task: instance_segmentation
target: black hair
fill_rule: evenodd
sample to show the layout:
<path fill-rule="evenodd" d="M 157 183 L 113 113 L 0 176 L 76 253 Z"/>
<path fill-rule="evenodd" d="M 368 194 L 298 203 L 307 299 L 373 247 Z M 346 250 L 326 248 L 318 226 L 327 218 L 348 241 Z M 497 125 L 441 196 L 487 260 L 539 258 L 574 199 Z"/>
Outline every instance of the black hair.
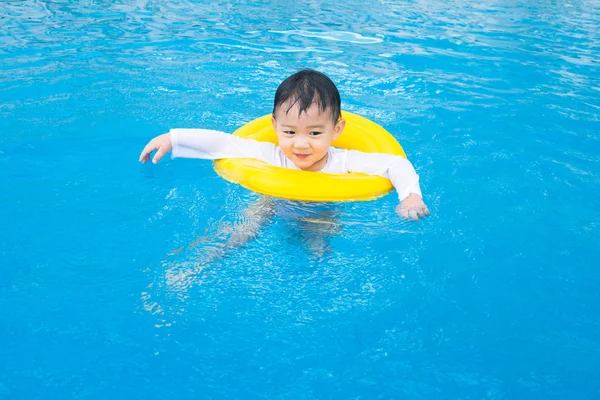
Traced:
<path fill-rule="evenodd" d="M 304 69 L 286 78 L 279 86 L 275 94 L 274 102 L 273 115 L 275 118 L 276 109 L 283 104 L 288 104 L 286 115 L 297 102 L 299 106 L 299 115 L 304 112 L 315 102 L 316 102 L 322 112 L 329 110 L 332 116 L 335 125 L 341 117 L 341 103 L 339 91 L 333 82 L 323 73 L 310 69 Z"/>

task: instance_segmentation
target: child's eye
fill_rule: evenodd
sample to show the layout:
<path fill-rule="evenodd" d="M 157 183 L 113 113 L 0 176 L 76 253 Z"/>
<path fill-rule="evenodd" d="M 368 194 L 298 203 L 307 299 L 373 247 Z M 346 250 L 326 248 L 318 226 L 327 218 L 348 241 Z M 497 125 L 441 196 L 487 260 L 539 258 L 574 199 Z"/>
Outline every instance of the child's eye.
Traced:
<path fill-rule="evenodd" d="M 293 135 L 296 133 L 293 131 L 284 131 L 283 133 L 287 135 Z"/>
<path fill-rule="evenodd" d="M 312 131 L 314 132 L 310 132 L 310 135 L 313 136 L 318 136 L 322 134 L 322 132 Z"/>

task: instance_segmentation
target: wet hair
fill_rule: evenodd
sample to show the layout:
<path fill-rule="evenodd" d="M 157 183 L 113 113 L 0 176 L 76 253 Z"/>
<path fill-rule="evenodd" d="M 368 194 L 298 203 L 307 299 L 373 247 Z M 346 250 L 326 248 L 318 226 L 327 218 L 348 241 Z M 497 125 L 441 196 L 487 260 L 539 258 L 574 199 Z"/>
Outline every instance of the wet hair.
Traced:
<path fill-rule="evenodd" d="M 304 69 L 286 78 L 279 86 L 275 94 L 273 113 L 273 117 L 276 117 L 276 111 L 279 106 L 287 105 L 286 115 L 294 105 L 298 103 L 299 109 L 299 115 L 306 111 L 313 103 L 317 104 L 321 112 L 329 111 L 335 125 L 341 117 L 341 103 L 339 91 L 333 82 L 327 76 L 320 72 L 310 69 Z"/>

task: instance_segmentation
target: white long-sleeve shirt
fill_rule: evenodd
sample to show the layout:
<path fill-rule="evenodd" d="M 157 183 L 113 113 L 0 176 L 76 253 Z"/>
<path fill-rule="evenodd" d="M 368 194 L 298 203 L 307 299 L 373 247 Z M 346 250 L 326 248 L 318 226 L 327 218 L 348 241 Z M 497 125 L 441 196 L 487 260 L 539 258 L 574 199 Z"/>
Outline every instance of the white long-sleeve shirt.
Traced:
<path fill-rule="evenodd" d="M 300 170 L 291 160 L 286 157 L 279 147 L 271 143 L 242 138 L 218 131 L 202 129 L 171 129 L 170 134 L 172 145 L 172 157 L 209 159 L 236 158 L 254 158 L 274 166 Z M 419 178 L 410 162 L 404 157 L 380 153 L 368 153 L 352 150 L 329 147 L 327 163 L 320 172 L 331 173 L 345 173 L 354 172 L 380 176 L 390 180 L 396 190 L 401 201 L 413 193 L 420 195 Z"/>

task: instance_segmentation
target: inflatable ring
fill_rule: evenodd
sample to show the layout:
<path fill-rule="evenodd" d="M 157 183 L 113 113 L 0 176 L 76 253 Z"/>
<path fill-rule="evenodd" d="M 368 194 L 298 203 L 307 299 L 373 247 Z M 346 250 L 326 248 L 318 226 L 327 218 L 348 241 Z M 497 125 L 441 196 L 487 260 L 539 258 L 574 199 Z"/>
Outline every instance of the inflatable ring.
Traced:
<path fill-rule="evenodd" d="M 372 200 L 389 193 L 393 188 L 389 180 L 381 177 L 357 173 L 335 174 L 295 170 L 272 166 L 256 159 L 236 158 L 234 159 L 221 159 L 214 162 L 215 171 L 223 178 L 253 191 L 266 195 L 294 200 L 325 202 Z M 347 121 L 343 133 L 332 143 L 334 147 L 357 150 L 365 152 L 394 154 L 407 158 L 402 148 L 392 135 L 379 125 L 361 116 L 344 111 L 343 118 Z M 232 133 L 240 137 L 277 144 L 277 137 L 271 122 L 271 114 L 253 120 Z"/>

